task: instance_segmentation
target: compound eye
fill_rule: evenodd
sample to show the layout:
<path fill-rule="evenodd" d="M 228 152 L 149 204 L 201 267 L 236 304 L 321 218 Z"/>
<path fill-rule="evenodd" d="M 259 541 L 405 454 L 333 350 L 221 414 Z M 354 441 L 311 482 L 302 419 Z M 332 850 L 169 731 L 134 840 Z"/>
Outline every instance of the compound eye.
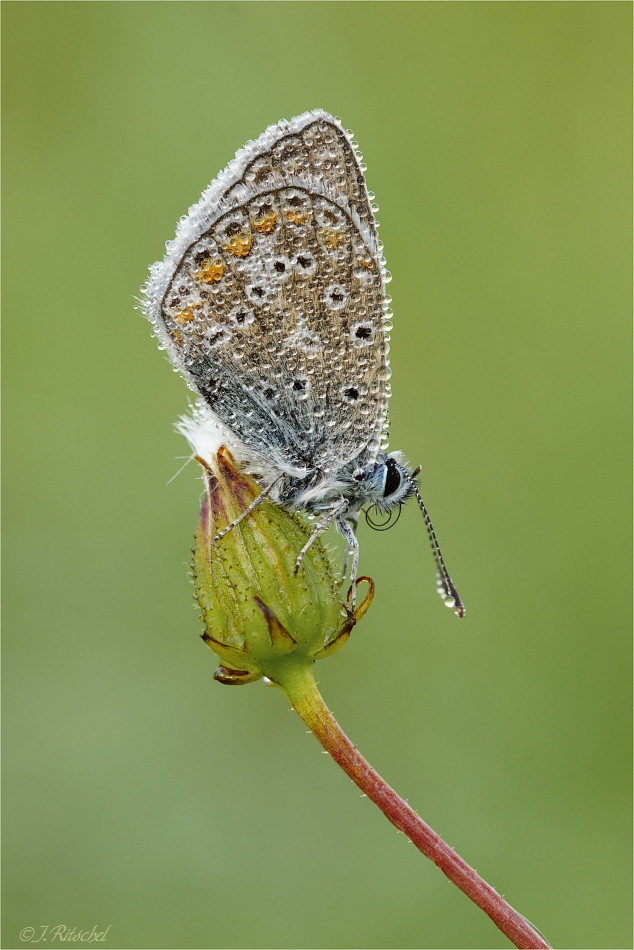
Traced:
<path fill-rule="evenodd" d="M 402 481 L 402 476 L 400 471 L 394 463 L 387 462 L 387 471 L 384 489 L 384 497 L 388 497 L 398 490 L 400 488 Z"/>

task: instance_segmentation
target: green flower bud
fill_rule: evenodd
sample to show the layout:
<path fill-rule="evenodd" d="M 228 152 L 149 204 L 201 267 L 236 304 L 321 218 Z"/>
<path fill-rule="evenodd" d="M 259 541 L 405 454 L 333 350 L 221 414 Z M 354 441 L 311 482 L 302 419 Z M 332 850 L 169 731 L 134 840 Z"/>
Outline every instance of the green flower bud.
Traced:
<path fill-rule="evenodd" d="M 295 576 L 296 557 L 311 535 L 305 522 L 267 499 L 214 544 L 213 539 L 245 510 L 258 496 L 262 489 L 252 477 L 241 471 L 227 449 L 221 446 L 211 466 L 198 457 L 204 468 L 205 493 L 197 529 L 193 571 L 195 592 L 205 626 L 204 640 L 223 662 L 214 677 L 225 684 L 249 683 L 265 676 L 278 685 L 305 671 L 313 662 L 337 651 L 347 640 L 353 626 L 368 608 L 375 588 L 370 578 L 361 578 L 370 584 L 370 591 L 354 615 L 340 599 L 338 580 L 332 563 L 320 540 L 313 542 Z"/>

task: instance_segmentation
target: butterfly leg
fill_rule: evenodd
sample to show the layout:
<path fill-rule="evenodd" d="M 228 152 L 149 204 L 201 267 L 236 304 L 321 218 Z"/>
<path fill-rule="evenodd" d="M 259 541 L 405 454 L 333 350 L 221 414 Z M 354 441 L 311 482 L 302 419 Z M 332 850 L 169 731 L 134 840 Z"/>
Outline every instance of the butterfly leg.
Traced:
<path fill-rule="evenodd" d="M 341 585 L 345 582 L 350 555 L 354 547 L 348 540 L 347 542 L 344 557 Z M 358 525 L 358 516 L 356 515 L 349 515 L 346 519 L 356 537 L 356 533 Z"/>
<path fill-rule="evenodd" d="M 297 558 L 294 574 L 297 574 L 302 561 L 306 553 L 317 538 L 322 533 L 337 519 L 343 514 L 348 506 L 348 501 L 343 501 L 333 509 L 330 510 L 317 524 L 307 542 L 301 550 Z"/>
<path fill-rule="evenodd" d="M 347 542 L 348 550 L 352 550 L 352 562 L 350 574 L 350 580 L 352 589 L 351 598 L 351 609 L 354 613 L 356 606 L 356 583 L 359 555 L 359 546 L 355 531 L 356 524 L 349 523 L 345 518 L 341 516 L 337 518 L 337 527 Z"/>
<path fill-rule="evenodd" d="M 244 519 L 269 496 L 275 485 L 279 482 L 283 475 L 277 478 L 266 488 L 257 497 L 237 518 L 215 536 L 211 542 L 212 547 L 223 537 Z"/>

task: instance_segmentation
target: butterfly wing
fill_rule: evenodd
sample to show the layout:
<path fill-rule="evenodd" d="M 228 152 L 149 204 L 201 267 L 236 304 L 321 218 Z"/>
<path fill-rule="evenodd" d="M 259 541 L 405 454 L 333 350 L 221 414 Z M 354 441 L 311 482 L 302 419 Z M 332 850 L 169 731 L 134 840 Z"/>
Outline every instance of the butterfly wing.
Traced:
<path fill-rule="evenodd" d="M 273 126 L 242 150 L 184 218 L 163 262 L 155 265 L 146 288 L 146 310 L 172 360 L 214 414 L 248 448 L 287 471 L 336 471 L 355 458 L 368 466 L 378 452 L 387 411 L 388 347 L 384 332 L 386 272 L 360 161 L 338 121 L 319 110 Z"/>

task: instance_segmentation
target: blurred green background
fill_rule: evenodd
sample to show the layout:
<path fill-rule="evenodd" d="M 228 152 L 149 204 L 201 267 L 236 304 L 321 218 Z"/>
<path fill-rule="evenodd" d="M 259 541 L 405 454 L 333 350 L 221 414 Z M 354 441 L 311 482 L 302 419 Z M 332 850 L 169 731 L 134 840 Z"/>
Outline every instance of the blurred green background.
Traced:
<path fill-rule="evenodd" d="M 167 486 L 188 449 L 170 425 L 186 407 L 188 390 L 165 363 L 132 299 L 183 213 L 241 145 L 276 120 L 319 106 L 341 116 L 358 138 L 378 200 L 395 309 L 391 445 L 423 465 L 422 490 L 468 613 L 462 624 L 441 605 L 421 517 L 410 507 L 387 535 L 361 528 L 361 568 L 378 582 L 374 606 L 343 652 L 319 666 L 321 689 L 345 729 L 390 783 L 558 948 L 630 948 L 630 289 L 630 3 L 301 2 L 4 2 L 4 404 L 5 480 L 4 947 L 18 947 L 24 926 L 110 927 L 105 946 L 123 948 L 487 948 L 510 946 L 487 918 L 404 839 L 323 754 L 279 693 L 257 684 L 235 691 L 213 683 L 214 657 L 201 641 L 185 568 L 197 517 L 200 483 L 192 465 Z"/>

